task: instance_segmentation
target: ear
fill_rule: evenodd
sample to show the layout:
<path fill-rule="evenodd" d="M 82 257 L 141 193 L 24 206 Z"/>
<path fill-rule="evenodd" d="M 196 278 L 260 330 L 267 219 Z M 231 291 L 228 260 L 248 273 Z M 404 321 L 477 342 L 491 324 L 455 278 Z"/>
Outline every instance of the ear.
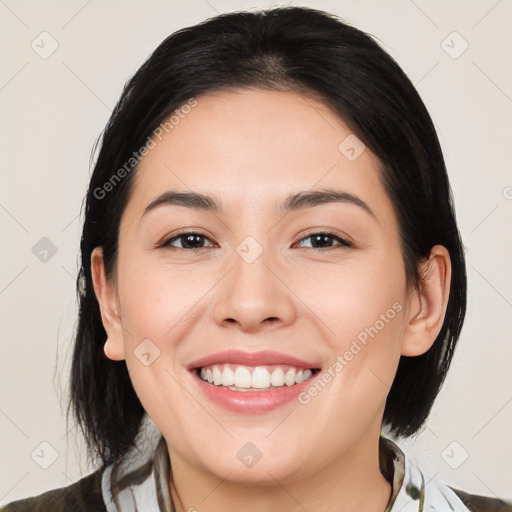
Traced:
<path fill-rule="evenodd" d="M 410 295 L 407 311 L 406 323 L 402 346 L 402 356 L 417 356 L 423 354 L 432 346 L 441 330 L 444 320 L 450 292 L 451 272 L 451 264 L 448 250 L 444 246 L 436 245 L 431 250 L 429 258 L 421 265 L 420 274 L 421 278 L 419 291 L 413 290 Z"/>
<path fill-rule="evenodd" d="M 94 291 L 100 307 L 102 322 L 108 337 L 104 349 L 106 356 L 113 360 L 121 360 L 125 359 L 125 352 L 123 330 L 117 298 L 117 294 L 115 286 L 107 280 L 103 256 L 103 251 L 101 247 L 96 247 L 91 254 L 91 269 Z"/>

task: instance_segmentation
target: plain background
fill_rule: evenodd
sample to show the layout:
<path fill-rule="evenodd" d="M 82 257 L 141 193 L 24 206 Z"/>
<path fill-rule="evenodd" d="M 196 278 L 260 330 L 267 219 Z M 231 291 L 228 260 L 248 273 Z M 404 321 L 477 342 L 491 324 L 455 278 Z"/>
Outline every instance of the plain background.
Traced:
<path fill-rule="evenodd" d="M 223 12 L 267 7 L 280 4 L 254 0 L 137 1 L 28 1 L 0 0 L 0 28 L 2 51 L 0 71 L 1 144 L 0 217 L 2 243 L 0 269 L 0 299 L 2 334 L 0 417 L 0 504 L 68 484 L 93 470 L 86 466 L 83 446 L 72 423 L 68 427 L 64 417 L 69 359 L 77 308 L 74 289 L 81 225 L 80 209 L 90 174 L 89 161 L 92 145 L 104 126 L 125 82 L 165 37 L 176 30 Z M 512 8 L 510 0 L 495 0 L 438 2 L 421 0 L 303 1 L 292 5 L 305 5 L 329 11 L 378 38 L 416 85 L 434 120 L 442 144 L 455 199 L 457 217 L 467 256 L 469 299 L 467 318 L 450 373 L 425 428 L 416 438 L 400 442 L 438 478 L 471 492 L 512 498 L 512 369 L 512 267 L 512 173 L 511 169 L 512 73 L 510 69 Z M 50 56 L 45 55 L 56 43 L 58 47 Z M 42 262 L 41 247 L 49 251 Z"/>

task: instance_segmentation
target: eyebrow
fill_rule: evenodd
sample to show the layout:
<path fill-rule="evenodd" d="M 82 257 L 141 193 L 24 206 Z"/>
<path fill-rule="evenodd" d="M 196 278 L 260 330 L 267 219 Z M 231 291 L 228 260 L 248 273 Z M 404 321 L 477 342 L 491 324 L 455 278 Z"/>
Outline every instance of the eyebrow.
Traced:
<path fill-rule="evenodd" d="M 358 197 L 347 192 L 333 189 L 323 189 L 317 190 L 303 191 L 288 195 L 280 206 L 279 210 L 286 213 L 329 203 L 349 203 L 360 207 L 376 219 L 376 215 L 368 205 L 368 204 Z M 175 205 L 195 209 L 217 213 L 221 212 L 220 202 L 213 196 L 196 192 L 183 192 L 171 190 L 163 193 L 150 203 L 145 209 L 142 215 L 144 216 L 150 211 L 160 206 L 169 205 Z"/>

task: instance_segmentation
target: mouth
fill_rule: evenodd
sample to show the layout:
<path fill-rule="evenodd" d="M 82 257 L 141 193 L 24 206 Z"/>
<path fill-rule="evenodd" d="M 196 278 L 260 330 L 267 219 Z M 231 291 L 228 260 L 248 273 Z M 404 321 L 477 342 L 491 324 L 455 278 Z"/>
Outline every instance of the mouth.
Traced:
<path fill-rule="evenodd" d="M 197 386 L 199 390 L 209 401 L 230 411 L 240 413 L 257 414 L 270 411 L 294 400 L 318 378 L 321 368 L 318 361 L 309 361 L 286 354 L 267 350 L 256 352 L 250 352 L 243 350 L 230 349 L 203 357 L 190 363 L 187 368 L 193 379 L 193 386 Z"/>
<path fill-rule="evenodd" d="M 292 402 L 319 378 L 321 369 L 318 364 L 270 351 L 254 353 L 230 350 L 201 358 L 187 367 L 193 378 L 193 384 L 208 401 L 231 412 L 254 415 L 268 412 Z"/>
<path fill-rule="evenodd" d="M 244 392 L 260 392 L 276 390 L 282 388 L 295 386 L 309 380 L 320 371 L 320 368 L 307 368 L 282 364 L 274 365 L 251 366 L 227 363 L 221 363 L 199 367 L 194 370 L 197 377 L 207 384 L 224 388 L 229 391 Z"/>

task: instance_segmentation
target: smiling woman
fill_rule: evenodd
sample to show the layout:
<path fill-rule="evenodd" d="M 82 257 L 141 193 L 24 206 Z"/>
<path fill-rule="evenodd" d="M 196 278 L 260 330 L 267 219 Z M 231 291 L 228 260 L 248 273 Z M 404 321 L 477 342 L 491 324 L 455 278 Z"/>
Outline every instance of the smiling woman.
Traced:
<path fill-rule="evenodd" d="M 430 477 L 419 464 L 383 433 L 384 428 L 401 438 L 411 437 L 424 424 L 449 368 L 467 308 L 465 263 L 442 152 L 430 117 L 417 92 L 396 63 L 369 36 L 329 14 L 310 9 L 291 7 L 222 15 L 176 33 L 164 41 L 128 83 L 105 130 L 89 188 L 81 243 L 80 310 L 72 368 L 70 408 L 82 428 L 92 459 L 102 461 L 97 471 L 70 486 L 8 505 L 4 510 L 216 511 L 443 511 L 512 510 L 512 503 L 469 494 Z"/>

